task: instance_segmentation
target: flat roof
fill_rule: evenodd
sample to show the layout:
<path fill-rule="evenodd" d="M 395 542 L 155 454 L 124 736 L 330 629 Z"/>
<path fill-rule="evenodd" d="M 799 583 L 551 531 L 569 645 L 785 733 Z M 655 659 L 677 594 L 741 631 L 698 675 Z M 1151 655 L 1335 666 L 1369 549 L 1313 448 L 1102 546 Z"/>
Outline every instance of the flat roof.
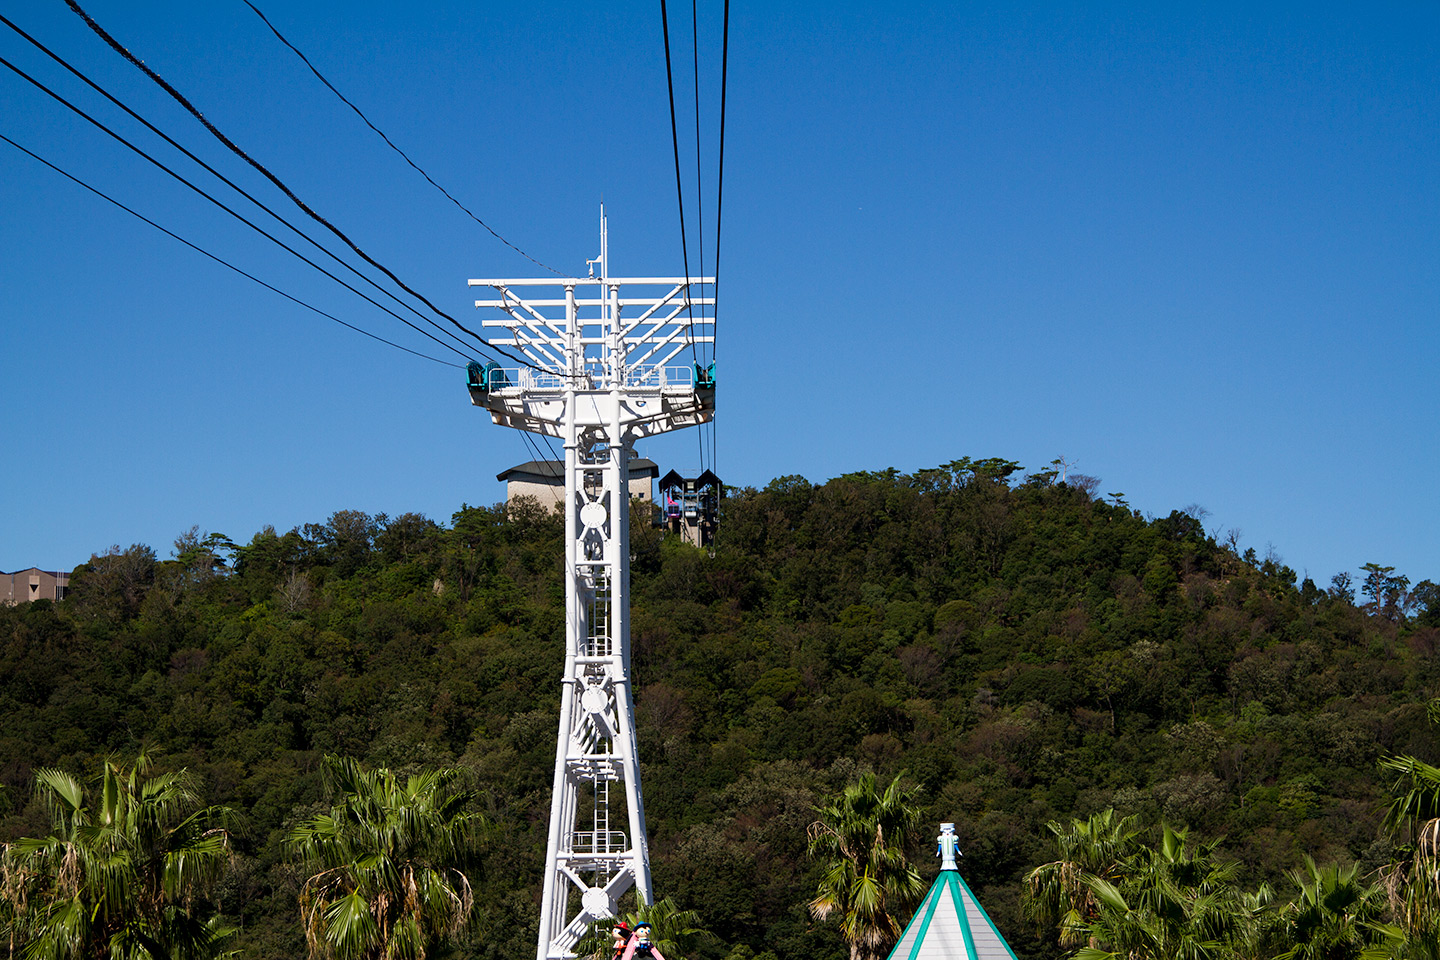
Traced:
<path fill-rule="evenodd" d="M 559 460 L 533 460 L 512 467 L 497 475 L 497 480 L 504 481 L 523 478 L 543 482 L 558 482 L 564 478 L 564 462 Z M 654 461 L 644 458 L 633 458 L 628 465 L 631 479 L 641 476 L 655 477 L 659 474 L 658 466 Z"/>

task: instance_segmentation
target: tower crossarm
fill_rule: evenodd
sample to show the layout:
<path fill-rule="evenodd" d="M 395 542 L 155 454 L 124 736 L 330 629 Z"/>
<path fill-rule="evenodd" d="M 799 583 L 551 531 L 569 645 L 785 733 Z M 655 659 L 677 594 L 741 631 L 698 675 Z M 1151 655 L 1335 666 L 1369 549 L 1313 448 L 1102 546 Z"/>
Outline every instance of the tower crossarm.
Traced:
<path fill-rule="evenodd" d="M 648 366 L 662 368 L 687 348 L 698 341 L 693 338 L 689 338 L 679 343 L 673 343 L 673 339 L 656 342 L 648 352 L 637 358 L 635 366 L 643 369 Z M 656 354 L 668 346 L 669 351 L 657 360 L 654 359 Z"/>
<path fill-rule="evenodd" d="M 621 328 L 622 335 L 628 335 L 638 326 L 650 320 L 659 310 L 663 306 L 671 302 L 684 285 L 683 284 L 674 288 L 662 297 L 648 304 L 648 309 L 644 310 L 640 315 Z M 628 306 L 633 305 L 629 300 L 621 304 L 622 311 Z M 673 318 L 677 311 L 672 311 L 668 318 Z"/>
<path fill-rule="evenodd" d="M 679 322 L 680 315 L 686 312 L 688 305 L 693 311 L 693 306 L 713 305 L 713 298 L 675 301 L 675 297 L 681 288 L 676 288 L 662 298 L 650 303 L 649 308 L 640 315 L 627 323 L 621 329 L 621 333 L 628 341 L 639 342 L 647 338 L 635 336 L 634 331 L 647 322 L 652 323 L 651 333 L 666 325 Z M 664 306 L 672 306 L 671 311 L 654 321 L 655 314 Z"/>
<path fill-rule="evenodd" d="M 564 336 L 563 319 L 558 321 L 541 313 L 538 307 L 545 306 L 564 306 L 565 300 L 553 302 L 531 302 L 512 293 L 507 286 L 501 285 L 493 287 L 502 298 L 497 301 L 476 301 L 477 306 L 482 304 L 503 310 L 516 323 L 524 326 L 546 328 L 549 334 L 562 341 Z M 505 321 L 485 320 L 485 325 L 496 325 Z"/>
<path fill-rule="evenodd" d="M 518 348 L 531 362 L 535 368 L 545 372 L 550 372 L 563 368 L 563 356 L 564 344 L 555 344 L 550 339 L 534 335 L 524 329 L 517 329 L 514 337 L 506 339 L 498 338 L 488 341 L 497 346 L 512 346 Z"/>
<path fill-rule="evenodd" d="M 489 339 L 492 345 L 517 348 L 531 365 L 488 367 L 484 383 L 471 385 L 472 402 L 489 408 L 494 423 L 560 438 L 568 396 L 574 398 L 577 423 L 583 428 L 617 423 L 624 433 L 613 441 L 624 444 L 642 437 L 707 422 L 714 409 L 713 378 L 701 384 L 694 365 L 682 362 L 686 352 L 714 341 L 714 298 L 691 295 L 696 286 L 714 281 L 710 278 L 601 278 L 475 279 L 469 285 L 495 290 L 496 298 L 475 299 L 476 308 L 496 310 L 498 315 L 482 318 L 482 324 L 502 333 Z"/>

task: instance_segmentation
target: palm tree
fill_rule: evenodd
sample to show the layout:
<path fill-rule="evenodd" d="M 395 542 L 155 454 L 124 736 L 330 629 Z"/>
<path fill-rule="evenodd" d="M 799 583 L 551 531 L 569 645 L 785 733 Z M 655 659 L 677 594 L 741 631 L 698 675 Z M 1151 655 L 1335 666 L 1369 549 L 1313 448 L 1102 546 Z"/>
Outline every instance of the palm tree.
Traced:
<path fill-rule="evenodd" d="M 459 787 L 464 773 L 459 767 L 425 771 L 402 781 L 388 769 L 369 770 L 351 759 L 326 756 L 324 770 L 338 797 L 329 813 L 316 816 L 296 827 L 287 838 L 287 847 L 311 873 L 300 893 L 300 908 L 311 957 L 341 960 L 422 960 L 437 943 L 454 935 L 467 921 L 474 905 L 470 882 L 460 868 L 473 856 L 480 815 L 466 811 L 472 795 Z"/>
<path fill-rule="evenodd" d="M 1276 907 L 1277 898 L 1273 888 L 1263 882 L 1254 892 L 1242 892 L 1239 897 L 1239 929 L 1231 944 L 1236 960 L 1269 960 L 1282 951 L 1290 943 L 1285 919 Z"/>
<path fill-rule="evenodd" d="M 90 803 L 76 778 L 53 768 L 37 772 L 37 791 L 50 809 L 55 824 L 50 837 L 21 839 L 4 847 L 2 891 L 10 912 L 12 950 L 19 945 L 26 960 L 206 960 L 217 955 L 227 932 L 213 915 L 207 917 L 203 893 L 229 864 L 229 835 L 222 826 L 230 811 L 217 807 L 200 807 L 198 791 L 185 771 L 145 778 L 151 763 L 143 753 L 129 768 L 106 760 L 99 781 L 99 796 Z"/>
<path fill-rule="evenodd" d="M 1434 934 L 1440 926 L 1440 769 L 1408 755 L 1382 757 L 1378 766 L 1399 775 L 1394 789 L 1396 795 L 1387 808 L 1382 827 L 1396 842 L 1400 859 L 1382 870 L 1381 881 L 1388 893 L 1392 909 L 1406 933 L 1411 935 Z M 1431 701 L 1430 709 L 1433 720 L 1438 701 Z"/>
<path fill-rule="evenodd" d="M 1386 756 L 1379 761 L 1380 768 L 1400 775 L 1396 784 L 1397 795 L 1387 807 L 1383 828 L 1392 834 L 1408 832 L 1412 839 L 1418 836 L 1424 826 L 1440 816 L 1440 769 L 1408 755 Z"/>
<path fill-rule="evenodd" d="M 1358 960 L 1367 949 L 1378 945 L 1383 938 L 1377 926 L 1383 907 L 1383 893 L 1379 888 L 1357 881 L 1357 865 L 1343 868 L 1333 864 L 1319 868 L 1307 854 L 1303 868 L 1292 871 L 1290 876 L 1299 889 L 1297 899 L 1284 910 L 1288 941 L 1294 946 L 1278 956 L 1276 960 Z"/>
<path fill-rule="evenodd" d="M 1215 857 L 1216 840 L 1190 847 L 1187 831 L 1164 826 L 1159 847 L 1143 848 L 1128 867 L 1119 886 L 1097 877 L 1087 882 L 1099 901 L 1098 915 L 1085 929 L 1092 942 L 1075 953 L 1076 960 L 1207 960 L 1232 956 L 1246 938 L 1247 904 L 1235 885 L 1237 865 Z"/>
<path fill-rule="evenodd" d="M 917 788 L 901 789 L 899 775 L 882 791 L 878 790 L 874 774 L 866 773 L 817 810 L 821 817 L 809 829 L 809 854 L 827 858 L 828 863 L 814 899 L 809 904 L 812 915 L 822 920 L 839 913 L 842 934 L 850 946 L 851 960 L 878 960 L 902 932 L 894 915 L 920 899 L 926 886 L 903 852 L 918 824 L 918 811 L 912 804 Z"/>
<path fill-rule="evenodd" d="M 1440 960 L 1440 934 L 1433 930 L 1408 933 L 1401 927 L 1391 924 L 1377 924 L 1373 927 L 1382 939 L 1379 944 L 1368 948 L 1361 953 L 1362 960 Z"/>
<path fill-rule="evenodd" d="M 1054 820 L 1046 825 L 1055 837 L 1058 859 L 1033 869 L 1026 877 L 1022 903 L 1026 914 L 1039 925 L 1042 934 L 1058 925 L 1060 946 L 1074 949 L 1087 941 L 1086 928 L 1099 915 L 1100 901 L 1089 881 L 1097 879 L 1112 884 L 1119 883 L 1131 859 L 1139 851 L 1137 816 L 1117 818 L 1112 808 L 1083 820 L 1072 820 L 1067 827 Z"/>

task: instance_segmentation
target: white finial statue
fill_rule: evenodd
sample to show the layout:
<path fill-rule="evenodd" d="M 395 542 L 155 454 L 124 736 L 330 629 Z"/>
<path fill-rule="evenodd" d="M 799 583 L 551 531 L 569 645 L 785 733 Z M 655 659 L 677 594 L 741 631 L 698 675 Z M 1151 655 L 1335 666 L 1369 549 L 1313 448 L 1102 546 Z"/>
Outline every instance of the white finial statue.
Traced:
<path fill-rule="evenodd" d="M 958 838 L 954 835 L 954 823 L 941 823 L 941 831 L 937 843 L 937 856 L 942 858 L 941 870 L 959 870 L 955 859 L 961 855 L 958 849 Z"/>

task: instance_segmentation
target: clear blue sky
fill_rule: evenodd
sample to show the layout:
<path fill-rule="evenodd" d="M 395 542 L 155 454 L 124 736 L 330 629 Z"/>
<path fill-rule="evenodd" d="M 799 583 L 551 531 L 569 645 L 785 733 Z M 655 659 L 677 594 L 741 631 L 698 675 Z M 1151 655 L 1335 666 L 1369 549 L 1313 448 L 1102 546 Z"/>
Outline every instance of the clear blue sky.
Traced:
<path fill-rule="evenodd" d="M 1334 573 L 1378 561 L 1416 579 L 1440 579 L 1440 403 L 1440 7 L 1433 3 L 1325 6 L 746 4 L 732 8 L 720 327 L 717 472 L 733 485 L 1002 455 L 1035 470 L 1061 455 L 1149 514 L 1201 504 L 1216 528 L 1326 584 Z M 224 270 L 0 143 L 0 398 L 7 422 L 0 454 L 0 569 L 69 568 L 111 544 L 151 543 L 162 556 L 192 523 L 245 542 L 266 523 L 285 530 L 345 508 L 447 519 L 460 506 L 502 499 L 494 474 L 531 456 L 518 438 L 469 405 L 461 373 L 366 340 Z M 545 262 L 577 273 L 596 252 L 597 206 L 608 205 L 613 274 L 682 273 L 659 3 L 259 3 L 278 27 L 430 173 L 510 240 Z M 216 123 L 382 261 L 461 320 L 475 319 L 467 277 L 534 275 L 537 270 L 454 210 L 324 89 L 242 3 L 84 1 L 86 9 Z M 430 344 L 232 222 L 1 70 L 0 132 L 293 294 L 417 350 Z M 56 0 L 34 0 L 6 14 L 192 149 L 271 200 L 281 200 Z M 170 161 L 175 155 L 2 28 L 0 52 Z M 721 4 L 704 0 L 700 36 L 705 163 L 714 165 Z M 692 431 L 641 446 L 665 468 L 695 469 L 699 445 Z M 694 204 L 693 94 L 686 69 L 678 77 L 688 198 Z M 675 4 L 677 61 L 689 67 L 688 4 Z M 706 250 L 713 254 L 713 167 L 707 167 Z"/>

